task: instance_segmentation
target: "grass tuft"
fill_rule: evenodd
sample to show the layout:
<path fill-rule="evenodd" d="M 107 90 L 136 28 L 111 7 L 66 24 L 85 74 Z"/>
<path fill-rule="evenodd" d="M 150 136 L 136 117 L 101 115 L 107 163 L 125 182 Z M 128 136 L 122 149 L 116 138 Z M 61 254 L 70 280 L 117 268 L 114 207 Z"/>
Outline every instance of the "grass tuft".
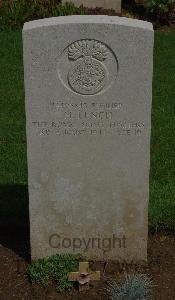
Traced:
<path fill-rule="evenodd" d="M 131 275 L 126 275 L 124 283 L 120 285 L 115 281 L 113 280 L 109 282 L 106 291 L 108 295 L 110 300 L 145 300 L 150 299 L 151 290 L 153 286 L 152 282 L 146 275 L 140 274 L 133 275 L 135 274 Z"/>

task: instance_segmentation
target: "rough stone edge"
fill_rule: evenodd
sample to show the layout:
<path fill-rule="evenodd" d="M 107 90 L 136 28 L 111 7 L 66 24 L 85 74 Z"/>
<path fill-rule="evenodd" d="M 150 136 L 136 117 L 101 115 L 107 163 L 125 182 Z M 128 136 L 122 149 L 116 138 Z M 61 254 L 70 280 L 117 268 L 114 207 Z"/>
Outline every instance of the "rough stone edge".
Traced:
<path fill-rule="evenodd" d="M 44 27 L 60 25 L 67 24 L 113 24 L 121 26 L 132 27 L 134 27 L 142 29 L 149 30 L 153 31 L 153 27 L 152 23 L 146 21 L 142 21 L 137 19 L 133 19 L 124 17 L 113 16 L 99 15 L 73 15 L 71 16 L 65 16 L 48 18 L 31 21 L 24 24 L 23 31 L 25 31 L 39 28 Z"/>

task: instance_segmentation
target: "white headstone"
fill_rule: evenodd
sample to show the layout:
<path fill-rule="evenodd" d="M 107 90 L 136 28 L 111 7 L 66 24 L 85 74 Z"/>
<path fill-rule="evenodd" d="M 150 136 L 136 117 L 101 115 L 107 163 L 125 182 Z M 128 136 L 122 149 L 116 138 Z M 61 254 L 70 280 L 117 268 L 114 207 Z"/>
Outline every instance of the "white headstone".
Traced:
<path fill-rule="evenodd" d="M 90 8 L 93 8 L 100 7 L 104 9 L 111 9 L 115 10 L 118 14 L 121 14 L 121 0 L 62 0 L 62 4 L 66 4 L 64 3 L 69 2 L 75 3 L 73 4 L 78 7 L 82 6 Z"/>
<path fill-rule="evenodd" d="M 31 240 L 32 259 L 58 253 L 84 253 L 87 257 L 95 259 L 119 259 L 132 260 L 147 259 L 147 234 L 148 226 L 147 217 L 149 190 L 150 143 L 151 121 L 152 76 L 153 60 L 153 32 L 152 25 L 146 22 L 117 17 L 99 16 L 68 16 L 41 20 L 25 23 L 23 31 L 27 129 L 28 169 Z"/>

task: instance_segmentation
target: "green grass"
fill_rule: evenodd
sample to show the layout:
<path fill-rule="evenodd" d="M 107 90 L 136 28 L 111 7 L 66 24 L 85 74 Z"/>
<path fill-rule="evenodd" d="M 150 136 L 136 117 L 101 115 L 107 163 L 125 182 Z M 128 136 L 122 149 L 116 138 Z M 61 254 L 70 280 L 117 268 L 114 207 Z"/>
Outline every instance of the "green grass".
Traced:
<path fill-rule="evenodd" d="M 0 216 L 6 218 L 16 217 L 19 218 L 26 216 L 28 207 L 27 190 L 27 174 L 26 151 L 24 100 L 23 74 L 22 51 L 22 45 L 21 30 L 16 31 L 6 31 L 0 32 L 0 111 L 1 115 L 0 120 L 0 168 L 1 172 L 0 183 L 1 184 L 0 195 Z M 149 218 L 149 222 L 152 227 L 157 228 L 163 227 L 168 228 L 175 228 L 175 70 L 175 32 L 166 33 L 162 32 L 156 32 L 155 37 L 154 70 L 153 93 L 152 126 L 151 154 L 150 193 Z"/>
<path fill-rule="evenodd" d="M 151 225 L 155 228 L 162 226 L 164 227 L 175 228 L 175 32 L 167 33 L 157 32 L 155 36 L 154 68 L 153 93 L 152 124 L 151 153 L 150 193 L 149 218 Z"/>

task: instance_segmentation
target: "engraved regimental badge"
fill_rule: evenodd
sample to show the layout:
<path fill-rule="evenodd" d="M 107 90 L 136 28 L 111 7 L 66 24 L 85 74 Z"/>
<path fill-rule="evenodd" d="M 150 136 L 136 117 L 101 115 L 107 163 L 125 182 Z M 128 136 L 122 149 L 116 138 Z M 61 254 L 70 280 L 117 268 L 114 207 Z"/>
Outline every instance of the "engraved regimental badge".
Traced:
<path fill-rule="evenodd" d="M 76 62 L 72 65 L 68 73 L 68 82 L 71 88 L 76 92 L 80 94 L 89 95 L 95 94 L 101 91 L 105 86 L 108 74 L 107 70 L 103 62 L 107 59 L 108 54 L 108 50 L 106 46 L 100 42 L 95 40 L 85 40 L 80 40 L 75 42 L 69 46 L 68 51 L 68 59 Z"/>
<path fill-rule="evenodd" d="M 100 41 L 92 39 L 80 39 L 82 40 L 77 40 L 68 45 L 64 49 L 56 60 L 57 64 L 57 71 L 58 77 L 63 86 L 68 90 L 66 91 L 79 95 L 90 96 L 99 94 L 100 95 L 107 92 L 116 81 L 117 79 L 119 69 L 118 60 L 115 53 L 112 48 Z"/>

